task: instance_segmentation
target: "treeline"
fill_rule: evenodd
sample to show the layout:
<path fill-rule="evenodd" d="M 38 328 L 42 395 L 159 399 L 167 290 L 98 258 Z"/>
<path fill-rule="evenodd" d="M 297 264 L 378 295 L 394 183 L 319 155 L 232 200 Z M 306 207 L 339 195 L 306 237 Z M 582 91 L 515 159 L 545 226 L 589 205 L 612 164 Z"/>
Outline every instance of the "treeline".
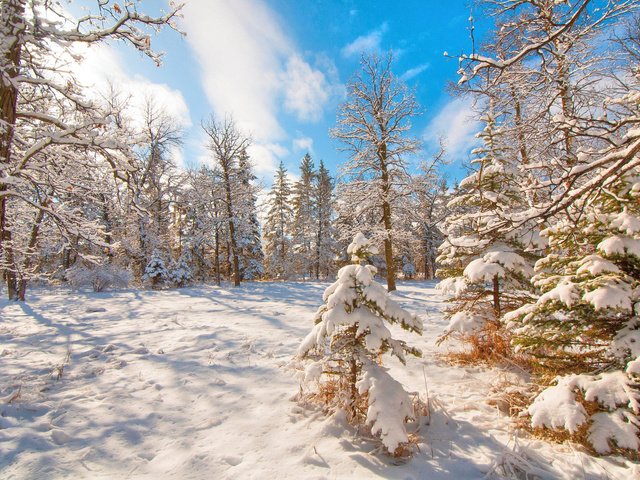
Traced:
<path fill-rule="evenodd" d="M 150 36 L 157 27 L 173 25 L 179 6 L 158 17 L 144 15 L 133 5 L 99 4 L 91 15 L 73 21 L 57 3 L 35 0 L 31 9 L 24 0 L 7 0 L 0 5 L 1 62 L 0 181 L 0 270 L 9 299 L 25 300 L 27 285 L 36 281 L 91 286 L 96 290 L 129 285 L 180 286 L 192 282 L 214 282 L 265 279 L 322 279 L 332 276 L 346 260 L 346 249 L 354 233 L 360 230 L 385 248 L 373 260 L 393 290 L 396 276 L 433 278 L 436 249 L 442 238 L 437 227 L 446 210 L 441 196 L 447 189 L 436 173 L 438 158 L 411 177 L 406 158 L 418 152 L 417 140 L 403 139 L 416 104 L 411 92 L 390 72 L 391 58 L 364 58 L 360 75 L 351 85 L 352 90 L 361 84 L 382 96 L 366 100 L 384 106 L 379 116 L 362 115 L 366 123 L 385 117 L 389 129 L 359 145 L 346 143 L 354 162 L 346 166 L 338 186 L 322 162 L 317 169 L 309 154 L 302 159 L 299 181 L 292 184 L 282 166 L 277 173 L 268 203 L 263 233 L 260 227 L 259 190 L 249 155 L 250 139 L 228 118 L 212 117 L 202 123 L 209 156 L 205 166 L 187 170 L 175 163 L 173 152 L 182 145 L 183 134 L 178 121 L 151 98 L 140 109 L 114 86 L 103 92 L 89 90 L 77 82 L 68 67 L 78 61 L 77 46 L 120 39 L 159 64 L 160 56 L 151 49 Z M 352 91 L 342 113 L 347 116 L 333 135 L 344 141 L 348 136 L 349 103 L 357 98 Z M 392 107 L 396 98 L 410 109 L 395 112 Z"/>

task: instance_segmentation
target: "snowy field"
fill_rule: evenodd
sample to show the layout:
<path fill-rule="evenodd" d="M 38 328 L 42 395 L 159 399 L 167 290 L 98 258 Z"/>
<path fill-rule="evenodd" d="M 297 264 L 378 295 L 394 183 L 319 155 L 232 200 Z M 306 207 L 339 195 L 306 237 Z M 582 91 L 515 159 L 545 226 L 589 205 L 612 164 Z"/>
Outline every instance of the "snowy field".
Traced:
<path fill-rule="evenodd" d="M 608 479 L 638 479 L 639 468 L 619 457 L 592 458 L 575 445 L 552 445 L 516 432 L 507 417 L 486 402 L 506 375 L 500 371 L 449 366 L 437 356 L 448 346 L 437 348 L 434 341 L 446 326 L 441 315 L 442 302 L 431 283 L 401 283 L 395 299 L 424 320 L 425 334 L 418 341 L 425 358 L 409 358 L 406 369 L 392 362 L 393 372 L 409 392 L 417 392 L 431 403 L 432 414 L 418 428 L 419 450 L 410 461 L 395 462 L 376 451 L 376 444 L 363 439 L 338 416 L 325 417 L 318 407 L 302 407 L 292 400 L 299 388 L 293 372 L 286 367 L 303 337 L 308 333 L 326 284 L 276 283 L 247 284 L 237 289 L 206 287 L 164 291 L 128 291 L 113 293 L 34 292 L 26 305 L 0 303 L 0 479 L 106 478 L 279 479 L 354 478 L 430 479 L 525 478 L 524 470 L 536 475 L 527 478 Z M 415 335 L 405 337 L 415 344 Z"/>

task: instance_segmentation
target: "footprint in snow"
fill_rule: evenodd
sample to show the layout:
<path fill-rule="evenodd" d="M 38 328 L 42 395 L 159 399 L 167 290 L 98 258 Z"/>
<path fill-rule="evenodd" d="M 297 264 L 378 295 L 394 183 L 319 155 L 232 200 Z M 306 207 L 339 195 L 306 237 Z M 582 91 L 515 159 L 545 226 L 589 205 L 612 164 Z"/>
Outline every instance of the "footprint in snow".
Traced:
<path fill-rule="evenodd" d="M 226 463 L 232 466 L 236 466 L 243 462 L 243 458 L 239 456 L 226 456 L 222 458 Z"/>
<path fill-rule="evenodd" d="M 65 433 L 64 431 L 60 430 L 52 430 L 51 433 L 51 438 L 53 442 L 59 445 L 61 445 L 67 443 L 72 440 L 73 440 L 72 437 Z"/>
<path fill-rule="evenodd" d="M 142 459 L 149 461 L 153 460 L 156 456 L 156 454 L 152 452 L 142 452 L 137 455 L 137 456 Z"/>
<path fill-rule="evenodd" d="M 86 309 L 86 313 L 100 313 L 108 311 L 105 309 L 107 308 L 99 307 L 89 307 Z"/>

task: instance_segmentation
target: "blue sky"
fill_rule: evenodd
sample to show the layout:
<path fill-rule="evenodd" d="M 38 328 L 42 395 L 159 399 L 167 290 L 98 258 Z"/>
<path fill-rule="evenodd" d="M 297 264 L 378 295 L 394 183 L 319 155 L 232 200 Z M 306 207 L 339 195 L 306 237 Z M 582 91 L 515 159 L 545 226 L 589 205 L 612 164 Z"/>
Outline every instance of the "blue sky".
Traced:
<path fill-rule="evenodd" d="M 425 155 L 434 150 L 439 135 L 447 135 L 453 165 L 447 169 L 451 178 L 460 178 L 460 160 L 467 158 L 477 125 L 468 120 L 469 103 L 448 95 L 446 83 L 457 80 L 457 60 L 443 56 L 445 51 L 454 56 L 470 50 L 468 16 L 475 15 L 466 1 L 403 0 L 399 1 L 367 0 L 187 0 L 180 26 L 188 34 L 183 38 L 168 29 L 152 40 L 154 48 L 165 52 L 164 63 L 160 68 L 134 51 L 114 44 L 87 55 L 85 70 L 88 82 L 103 76 L 117 77 L 117 82 L 137 97 L 150 94 L 157 96 L 180 121 L 185 131 L 185 146 L 176 155 L 186 165 L 196 165 L 207 158 L 199 122 L 213 112 L 219 116 L 232 115 L 244 130 L 251 133 L 255 143 L 251 152 L 260 177 L 269 185 L 274 169 L 281 159 L 295 176 L 301 156 L 309 150 L 316 162 L 322 159 L 336 175 L 346 155 L 336 148 L 340 145 L 330 138 L 327 130 L 335 125 L 336 109 L 344 98 L 344 86 L 357 69 L 362 51 L 395 52 L 394 72 L 414 88 L 424 113 L 414 120 L 413 134 L 425 140 Z M 147 11 L 159 8 L 164 2 L 146 0 L 143 4 Z M 476 19 L 476 41 L 484 24 Z"/>

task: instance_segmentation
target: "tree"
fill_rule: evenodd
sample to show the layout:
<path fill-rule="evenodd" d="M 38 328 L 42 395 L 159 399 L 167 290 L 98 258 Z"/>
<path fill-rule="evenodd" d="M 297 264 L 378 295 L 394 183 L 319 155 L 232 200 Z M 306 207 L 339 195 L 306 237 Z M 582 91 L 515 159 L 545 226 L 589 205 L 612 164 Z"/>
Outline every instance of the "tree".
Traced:
<path fill-rule="evenodd" d="M 639 373 L 638 273 L 639 251 L 637 198 L 640 161 L 640 116 L 637 99 L 639 86 L 637 46 L 638 30 L 630 20 L 625 43 L 617 43 L 617 35 L 625 29 L 622 22 L 637 13 L 637 1 L 593 2 L 586 0 L 575 2 L 505 0 L 486 2 L 497 24 L 488 52 L 461 56 L 462 85 L 488 96 L 499 115 L 493 116 L 494 134 L 507 135 L 507 143 L 518 147 L 518 153 L 507 156 L 519 160 L 513 177 L 521 194 L 519 203 L 508 196 L 494 196 L 493 219 L 477 229 L 477 243 L 508 239 L 527 225 L 538 224 L 549 244 L 535 265 L 533 297 L 523 306 L 501 317 L 513 334 L 513 345 L 535 362 L 534 379 L 546 386 L 527 410 L 533 426 L 578 432 L 601 454 L 615 447 L 638 451 L 640 397 L 637 392 Z M 487 260 L 486 253 L 468 264 L 478 266 Z"/>
<path fill-rule="evenodd" d="M 241 281 L 240 260 L 237 231 L 238 215 L 237 207 L 234 201 L 234 189 L 237 183 L 236 176 L 239 170 L 239 159 L 246 154 L 246 150 L 250 144 L 250 139 L 242 135 L 231 118 L 227 118 L 223 121 L 218 121 L 212 116 L 208 121 L 203 123 L 202 127 L 208 137 L 208 147 L 219 169 L 224 190 L 224 205 L 226 210 L 233 267 L 233 280 L 235 286 L 239 286 Z"/>
<path fill-rule="evenodd" d="M 73 45 L 101 43 L 112 39 L 125 41 L 158 63 L 161 57 L 151 50 L 150 36 L 145 30 L 170 25 L 181 7 L 172 7 L 168 13 L 159 17 L 152 17 L 138 12 L 136 5 L 126 3 L 122 8 L 99 1 L 97 9 L 77 21 L 71 20 L 58 3 L 42 0 L 32 0 L 26 12 L 27 0 L 5 0 L 0 6 L 0 174 L 0 249 L 2 274 L 6 283 L 9 298 L 24 300 L 25 288 L 18 289 L 18 269 L 16 253 L 30 256 L 35 248 L 43 222 L 52 222 L 66 238 L 79 236 L 92 243 L 100 242 L 103 237 L 96 223 L 86 222 L 77 209 L 66 208 L 65 195 L 75 194 L 73 183 L 59 173 L 58 159 L 67 160 L 92 157 L 100 163 L 107 164 L 114 175 L 126 180 L 132 168 L 128 160 L 131 156 L 119 154 L 126 148 L 126 142 L 118 138 L 118 131 L 109 110 L 89 100 L 67 69 L 60 67 L 74 57 Z M 31 231 L 27 244 L 19 244 L 13 236 L 19 212 L 26 208 L 32 212 Z"/>
<path fill-rule="evenodd" d="M 313 189 L 313 202 L 315 206 L 315 246 L 314 267 L 316 279 L 319 279 L 322 267 L 324 267 L 324 277 L 329 276 L 335 255 L 335 243 L 333 222 L 334 218 L 334 182 L 321 159 L 317 174 L 315 178 L 315 185 Z"/>
<path fill-rule="evenodd" d="M 135 270 L 139 276 L 140 271 L 148 262 L 153 251 L 159 248 L 167 248 L 171 243 L 169 235 L 171 219 L 171 211 L 176 212 L 175 205 L 171 205 L 176 195 L 177 186 L 182 183 L 182 177 L 170 155 L 170 149 L 182 145 L 182 133 L 175 119 L 170 115 L 151 98 L 146 98 L 141 112 L 142 122 L 140 143 L 137 149 L 137 168 L 132 174 L 131 188 L 133 189 L 130 208 L 135 224 L 132 228 L 138 235 L 137 242 L 138 247 L 134 253 Z"/>
<path fill-rule="evenodd" d="M 151 258 L 145 268 L 143 280 L 150 281 L 153 289 L 157 289 L 161 284 L 170 279 L 170 273 L 167 269 L 165 263 L 162 252 L 157 249 L 152 252 Z"/>
<path fill-rule="evenodd" d="M 308 274 L 311 278 L 314 265 L 314 224 L 316 224 L 316 209 L 313 192 L 316 174 L 311 156 L 307 153 L 303 158 L 300 165 L 300 180 L 294 183 L 292 193 L 293 218 L 292 225 L 292 249 L 295 255 L 295 272 L 303 275 L 303 280 Z"/>
<path fill-rule="evenodd" d="M 391 71 L 392 57 L 391 53 L 383 58 L 374 54 L 362 57 L 361 70 L 347 85 L 347 101 L 339 107 L 337 126 L 331 131 L 332 136 L 342 142 L 350 157 L 344 168 L 343 175 L 348 182 L 343 191 L 345 203 L 349 205 L 354 215 L 371 219 L 371 224 L 367 230 L 374 241 L 380 240 L 384 245 L 384 250 L 387 274 L 387 287 L 389 291 L 396 290 L 393 244 L 394 240 L 393 210 L 396 202 L 403 194 L 408 183 L 407 158 L 419 150 L 419 141 L 406 135 L 411 127 L 411 118 L 417 114 L 417 104 L 413 94 Z"/>
<path fill-rule="evenodd" d="M 446 315 L 450 321 L 445 338 L 451 333 L 462 334 L 473 347 L 472 356 L 492 360 L 505 354 L 505 346 L 509 344 L 502 323 L 502 316 L 531 300 L 533 291 L 530 283 L 533 267 L 544 245 L 535 226 L 507 231 L 493 229 L 491 235 L 482 232 L 490 230 L 504 208 L 519 209 L 524 200 L 519 187 L 517 164 L 512 161 L 513 152 L 497 129 L 493 112 L 490 107 L 484 119 L 486 127 L 478 136 L 483 140 L 483 145 L 473 151 L 478 157 L 472 162 L 473 170 L 469 176 L 461 181 L 457 192 L 449 204 L 452 211 L 445 223 L 445 240 L 440 247 L 438 262 L 442 265 L 436 274 L 442 280 L 438 286 L 443 292 L 451 295 Z"/>
<path fill-rule="evenodd" d="M 349 414 L 352 422 L 370 424 L 373 434 L 379 434 L 385 448 L 393 454 L 401 444 L 408 441 L 405 425 L 407 419 L 414 416 L 411 400 L 400 383 L 394 380 L 382 364 L 382 355 L 389 352 L 405 364 L 405 354 L 420 356 L 420 351 L 393 337 L 385 323 L 398 324 L 404 329 L 418 334 L 422 334 L 422 322 L 415 316 L 403 309 L 392 299 L 382 285 L 374 281 L 375 267 L 365 264 L 371 254 L 377 252 L 360 232 L 355 237 L 348 250 L 354 264 L 342 268 L 338 273 L 338 278 L 323 294 L 324 303 L 317 311 L 314 321 L 315 325 L 298 349 L 298 358 L 309 362 L 305 369 L 303 384 L 308 386 L 318 381 L 322 390 L 324 384 L 331 392 L 327 397 L 332 408 L 344 408 Z"/>
<path fill-rule="evenodd" d="M 265 250 L 267 267 L 267 271 L 272 278 L 286 279 L 291 273 L 291 224 L 293 216 L 293 210 L 291 206 L 291 189 L 285 165 L 281 162 L 275 175 L 275 179 L 269 195 L 268 204 L 269 208 L 264 227 L 264 235 L 266 243 Z"/>
<path fill-rule="evenodd" d="M 254 182 L 258 178 L 254 175 L 250 157 L 245 153 L 240 156 L 238 166 L 238 199 L 235 204 L 239 206 L 238 246 L 240 250 L 241 270 L 242 280 L 253 280 L 261 278 L 265 274 L 264 261 L 264 253 L 262 249 L 261 230 L 257 214 L 257 200 L 258 188 Z"/>

